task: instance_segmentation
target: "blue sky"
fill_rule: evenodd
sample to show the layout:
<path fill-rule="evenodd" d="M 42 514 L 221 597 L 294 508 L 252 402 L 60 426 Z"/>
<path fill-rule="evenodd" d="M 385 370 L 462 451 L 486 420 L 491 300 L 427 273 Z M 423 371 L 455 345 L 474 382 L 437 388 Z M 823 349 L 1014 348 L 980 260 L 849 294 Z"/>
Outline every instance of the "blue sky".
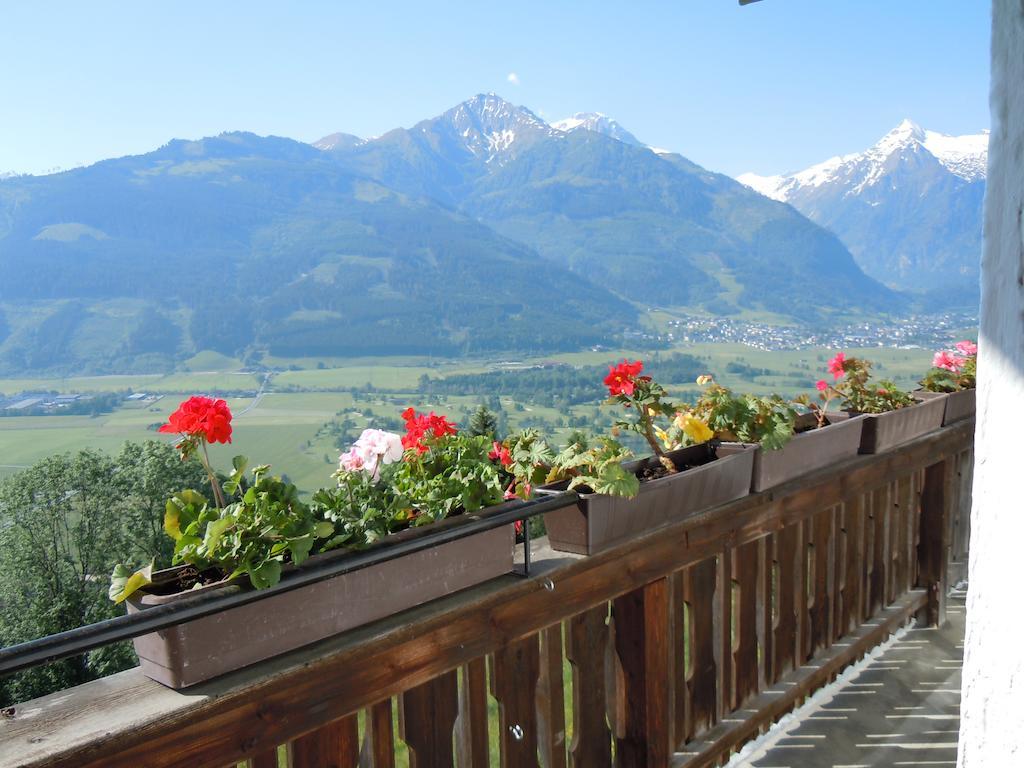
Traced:
<path fill-rule="evenodd" d="M 982 0 L 769 0 L 742 8 L 733 0 L 680 0 L 627 3 L 587 2 L 311 2 L 49 2 L 5 3 L 0 33 L 0 171 L 34 172 L 152 150 L 172 138 L 193 138 L 241 129 L 310 141 L 339 130 L 369 137 L 435 115 L 476 93 L 494 91 L 551 119 L 590 109 L 612 115 L 645 142 L 678 151 L 706 167 L 731 174 L 796 170 L 836 154 L 866 148 L 906 116 L 931 129 L 955 135 L 987 128 L 989 3 Z"/>

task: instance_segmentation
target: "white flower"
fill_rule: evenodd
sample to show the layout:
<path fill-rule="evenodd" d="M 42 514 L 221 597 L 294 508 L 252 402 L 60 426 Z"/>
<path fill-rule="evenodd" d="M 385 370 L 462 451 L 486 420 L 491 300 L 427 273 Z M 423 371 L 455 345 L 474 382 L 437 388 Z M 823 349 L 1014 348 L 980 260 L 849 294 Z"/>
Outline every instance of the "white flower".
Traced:
<path fill-rule="evenodd" d="M 377 429 L 365 429 L 355 444 L 366 446 L 374 453 L 381 457 L 385 465 L 400 461 L 404 451 L 401 438 L 398 434 L 392 433 Z"/>
<path fill-rule="evenodd" d="M 339 458 L 340 471 L 349 472 L 363 471 L 370 475 L 374 481 L 380 480 L 380 466 L 400 461 L 403 455 L 403 449 L 400 435 L 375 429 L 366 429 L 348 451 L 341 454 Z"/>

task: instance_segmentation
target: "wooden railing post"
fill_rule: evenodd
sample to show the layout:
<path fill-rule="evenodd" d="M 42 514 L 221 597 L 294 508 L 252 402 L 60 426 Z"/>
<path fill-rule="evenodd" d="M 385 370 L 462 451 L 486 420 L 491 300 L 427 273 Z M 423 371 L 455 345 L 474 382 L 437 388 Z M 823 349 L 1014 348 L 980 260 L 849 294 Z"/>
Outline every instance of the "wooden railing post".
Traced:
<path fill-rule="evenodd" d="M 615 646 L 623 671 L 623 689 L 619 692 L 624 720 L 624 736 L 616 740 L 616 767 L 621 768 L 668 768 L 671 751 L 670 746 L 669 641 L 669 584 L 667 578 L 661 578 L 614 600 L 613 613 L 615 620 Z"/>
<path fill-rule="evenodd" d="M 359 760 L 358 724 L 356 715 L 350 715 L 329 723 L 310 733 L 296 739 L 291 746 L 291 768 L 357 768 Z"/>
<path fill-rule="evenodd" d="M 611 735 L 606 718 L 607 703 L 604 666 L 608 641 L 607 604 L 603 603 L 597 607 L 572 617 L 567 622 L 566 656 L 572 667 L 572 693 L 574 726 L 569 755 L 571 768 L 586 768 L 590 766 L 609 765 L 611 761 Z"/>
<path fill-rule="evenodd" d="M 493 663 L 491 678 L 492 693 L 498 704 L 500 763 L 501 768 L 540 768 L 538 758 L 538 731 L 536 701 L 537 688 L 540 672 L 539 635 L 531 635 L 495 651 L 492 657 Z"/>
<path fill-rule="evenodd" d="M 923 618 L 929 626 L 942 626 L 946 620 L 947 573 L 950 541 L 950 513 L 952 502 L 952 474 L 951 459 L 946 459 L 926 467 L 921 495 L 920 526 L 920 540 L 918 548 L 918 585 L 928 590 L 928 598 Z"/>
<path fill-rule="evenodd" d="M 366 711 L 365 732 L 360 762 L 360 768 L 394 768 L 395 763 L 394 752 L 394 741 L 391 699 L 386 699 L 373 705 Z"/>
<path fill-rule="evenodd" d="M 477 658 L 462 667 L 462 683 L 459 693 L 459 716 L 456 729 L 456 748 L 459 768 L 489 768 L 490 764 L 487 703 L 487 671 L 485 658 Z"/>
<path fill-rule="evenodd" d="M 458 712 L 458 691 L 457 672 L 452 670 L 407 691 L 400 696 L 399 720 L 400 734 L 410 749 L 409 768 L 454 768 L 455 762 L 453 738 L 453 731 Z"/>

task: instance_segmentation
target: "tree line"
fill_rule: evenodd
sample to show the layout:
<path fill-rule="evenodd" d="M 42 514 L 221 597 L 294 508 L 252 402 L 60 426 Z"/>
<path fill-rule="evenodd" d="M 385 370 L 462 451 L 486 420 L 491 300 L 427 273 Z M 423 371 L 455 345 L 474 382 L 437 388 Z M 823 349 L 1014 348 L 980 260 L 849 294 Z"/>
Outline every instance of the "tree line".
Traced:
<path fill-rule="evenodd" d="M 149 440 L 142 444 L 128 443 L 113 457 L 91 449 L 49 457 L 0 482 L 0 646 L 5 647 L 112 617 L 124 611 L 108 600 L 109 573 L 118 561 L 141 567 L 156 553 L 158 564 L 170 564 L 171 541 L 161 530 L 165 501 L 174 491 L 203 485 L 204 477 L 198 462 L 182 462 L 171 445 Z M 129 642 L 99 648 L 83 656 L 62 660 L 0 679 L 0 707 L 70 687 L 134 666 L 138 662 Z"/>

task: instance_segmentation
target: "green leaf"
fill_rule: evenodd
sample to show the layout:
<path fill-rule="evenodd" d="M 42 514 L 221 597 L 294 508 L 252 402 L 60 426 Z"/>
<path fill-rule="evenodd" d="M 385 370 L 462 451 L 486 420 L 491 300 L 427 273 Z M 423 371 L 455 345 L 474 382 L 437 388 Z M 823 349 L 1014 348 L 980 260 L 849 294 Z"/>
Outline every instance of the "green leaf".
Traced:
<path fill-rule="evenodd" d="M 152 583 L 152 573 L 155 561 L 151 561 L 148 565 L 134 572 L 130 572 L 128 568 L 122 564 L 116 565 L 111 576 L 111 583 L 108 594 L 110 598 L 115 604 L 119 604 L 140 589 Z"/>
<path fill-rule="evenodd" d="M 290 539 L 288 544 L 292 554 L 292 561 L 297 565 L 304 561 L 308 556 L 314 542 L 314 538 L 312 534 L 307 535 Z"/>
<path fill-rule="evenodd" d="M 187 526 L 195 520 L 199 512 L 207 503 L 206 498 L 194 490 L 186 489 L 172 496 L 165 504 L 164 531 L 177 542 L 182 536 L 182 523 Z"/>
<path fill-rule="evenodd" d="M 173 539 L 177 541 L 181 538 L 182 534 L 180 527 L 180 507 L 172 500 L 168 500 L 165 506 L 165 512 L 163 526 L 164 531 Z"/>
<path fill-rule="evenodd" d="M 636 496 L 639 491 L 639 481 L 637 477 L 617 463 L 604 468 L 600 476 L 592 478 L 591 487 L 595 493 L 629 497 Z"/>
<path fill-rule="evenodd" d="M 279 582 L 282 568 L 280 562 L 276 560 L 270 560 L 263 563 L 259 566 L 250 570 L 249 575 L 254 587 L 258 589 L 264 589 L 273 586 Z"/>
<path fill-rule="evenodd" d="M 314 531 L 315 538 L 322 539 L 327 538 L 333 534 L 335 530 L 335 526 L 329 521 L 320 521 L 315 524 Z"/>
<path fill-rule="evenodd" d="M 232 522 L 231 518 L 227 517 L 223 517 L 209 523 L 207 527 L 204 542 L 208 552 L 215 550 L 224 532 Z"/>

